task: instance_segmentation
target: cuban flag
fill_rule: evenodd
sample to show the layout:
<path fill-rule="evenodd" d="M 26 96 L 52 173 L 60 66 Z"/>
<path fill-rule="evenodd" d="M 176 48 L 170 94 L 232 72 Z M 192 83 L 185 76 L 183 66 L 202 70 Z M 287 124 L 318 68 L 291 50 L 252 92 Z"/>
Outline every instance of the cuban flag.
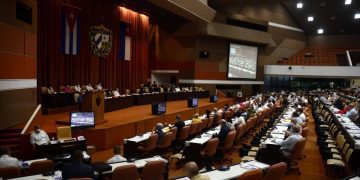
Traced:
<path fill-rule="evenodd" d="M 62 4 L 61 26 L 61 50 L 66 54 L 76 55 L 79 53 L 80 47 L 80 8 L 75 7 L 70 5 Z"/>
<path fill-rule="evenodd" d="M 125 22 L 120 22 L 119 35 L 119 59 L 122 60 L 130 60 L 131 58 L 131 43 L 130 28 L 130 24 L 129 24 Z"/>

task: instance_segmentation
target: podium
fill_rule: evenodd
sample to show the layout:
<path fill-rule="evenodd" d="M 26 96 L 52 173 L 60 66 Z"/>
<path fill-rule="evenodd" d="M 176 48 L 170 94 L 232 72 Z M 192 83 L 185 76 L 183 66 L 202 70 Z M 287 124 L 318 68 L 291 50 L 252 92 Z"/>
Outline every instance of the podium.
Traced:
<path fill-rule="evenodd" d="M 106 122 L 104 118 L 104 103 L 105 105 L 104 98 L 104 91 L 102 90 L 98 91 L 96 91 L 86 92 L 83 97 L 82 107 L 82 111 L 87 112 L 94 112 L 95 116 L 95 124 L 98 124 Z"/>

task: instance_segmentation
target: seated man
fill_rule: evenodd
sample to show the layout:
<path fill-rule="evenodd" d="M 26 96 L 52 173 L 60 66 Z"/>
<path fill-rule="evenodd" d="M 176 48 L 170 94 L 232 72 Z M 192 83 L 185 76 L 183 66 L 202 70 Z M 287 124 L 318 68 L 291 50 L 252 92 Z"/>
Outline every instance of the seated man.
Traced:
<path fill-rule="evenodd" d="M 355 104 L 353 103 L 351 103 L 347 106 L 349 107 L 349 111 L 345 114 L 347 118 L 348 117 L 351 121 L 355 121 L 358 115 L 358 113 L 355 107 Z"/>
<path fill-rule="evenodd" d="M 155 128 L 155 132 L 158 136 L 157 145 L 161 145 L 163 140 L 164 134 L 163 129 L 162 131 L 163 127 L 163 124 L 161 123 L 157 123 Z"/>
<path fill-rule="evenodd" d="M 11 157 L 11 151 L 9 147 L 0 147 L 0 168 L 11 167 L 20 167 L 21 165 L 21 163 L 17 158 Z"/>
<path fill-rule="evenodd" d="M 292 128 L 291 132 L 292 132 L 285 140 L 281 142 L 281 152 L 284 157 L 285 155 L 285 157 L 290 155 L 296 142 L 302 138 L 301 133 L 300 135 L 300 130 L 301 126 L 297 125 L 293 125 Z"/>
<path fill-rule="evenodd" d="M 47 93 L 50 94 L 54 94 L 55 92 L 52 86 L 49 86 L 49 88 L 47 88 Z"/>
<path fill-rule="evenodd" d="M 86 91 L 93 91 L 94 90 L 90 82 L 88 85 L 86 85 L 85 89 L 86 87 Z"/>
<path fill-rule="evenodd" d="M 223 144 L 227 136 L 230 131 L 230 129 L 228 125 L 227 127 L 227 122 L 223 119 L 220 124 L 221 128 L 219 134 L 218 133 L 219 143 L 222 144 Z"/>
<path fill-rule="evenodd" d="M 35 146 L 35 144 L 40 145 L 47 144 L 50 140 L 46 132 L 42 130 L 41 130 L 39 125 L 35 125 L 34 128 L 34 132 L 31 134 L 30 139 L 31 144 Z"/>
<path fill-rule="evenodd" d="M 189 162 L 185 164 L 184 169 L 185 172 L 187 177 L 191 180 L 210 180 L 210 177 L 206 175 L 203 175 L 199 174 L 199 169 L 196 163 L 194 162 Z"/>
<path fill-rule="evenodd" d="M 65 163 L 63 166 L 62 173 L 62 178 L 65 180 L 69 179 L 70 178 L 84 178 L 86 177 L 95 179 L 94 171 L 93 167 L 84 163 L 83 162 L 83 153 L 81 150 L 77 150 L 71 155 L 72 162 Z"/>
<path fill-rule="evenodd" d="M 176 115 L 176 121 L 174 125 L 176 128 L 177 126 L 177 132 L 176 136 L 179 137 L 181 131 L 184 126 L 185 126 L 185 122 L 183 121 L 182 120 L 180 116 L 181 115 Z"/>
<path fill-rule="evenodd" d="M 107 161 L 108 164 L 112 163 L 116 163 L 120 162 L 127 161 L 126 158 L 122 157 L 121 154 L 121 147 L 120 145 L 116 145 L 115 147 L 114 145 L 113 152 L 114 156 L 108 160 Z"/>
<path fill-rule="evenodd" d="M 96 87 L 96 90 L 102 90 L 102 86 L 100 82 L 99 82 Z"/>
<path fill-rule="evenodd" d="M 120 96 L 119 89 L 117 87 L 116 90 L 113 91 L 113 96 L 115 97 L 119 97 Z"/>

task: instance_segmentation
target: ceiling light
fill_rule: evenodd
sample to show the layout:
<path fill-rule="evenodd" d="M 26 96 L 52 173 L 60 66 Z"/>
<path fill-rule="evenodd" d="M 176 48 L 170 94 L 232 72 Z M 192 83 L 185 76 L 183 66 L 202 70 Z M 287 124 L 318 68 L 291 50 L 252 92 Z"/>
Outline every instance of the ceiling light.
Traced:
<path fill-rule="evenodd" d="M 323 34 L 324 30 L 321 28 L 317 30 L 318 34 Z"/>
<path fill-rule="evenodd" d="M 303 3 L 302 2 L 298 2 L 300 3 L 297 3 L 297 8 L 299 8 L 299 9 L 303 7 Z"/>
<path fill-rule="evenodd" d="M 313 16 L 308 16 L 308 21 L 311 22 L 315 19 L 314 18 Z"/>
<path fill-rule="evenodd" d="M 352 0 L 345 0 L 345 5 L 350 5 Z"/>
<path fill-rule="evenodd" d="M 360 13 L 356 13 L 354 16 L 355 19 L 360 19 Z"/>

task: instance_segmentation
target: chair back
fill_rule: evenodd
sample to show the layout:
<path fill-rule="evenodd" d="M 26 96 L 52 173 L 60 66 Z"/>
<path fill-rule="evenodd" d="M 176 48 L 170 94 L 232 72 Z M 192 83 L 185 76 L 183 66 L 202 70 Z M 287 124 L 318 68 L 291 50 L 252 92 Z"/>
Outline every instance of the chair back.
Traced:
<path fill-rule="evenodd" d="M 151 161 L 146 163 L 144 167 L 141 175 L 143 180 L 162 180 L 164 179 L 165 169 L 165 162 L 161 160 L 156 160 L 158 161 Z"/>
<path fill-rule="evenodd" d="M 27 174 L 28 175 L 32 175 L 41 174 L 46 172 L 53 171 L 54 163 L 50 160 L 44 160 L 42 161 L 36 161 L 30 164 Z"/>
<path fill-rule="evenodd" d="M 41 94 L 47 94 L 47 87 L 41 87 Z"/>
<path fill-rule="evenodd" d="M 309 127 L 306 127 L 302 129 L 302 134 L 301 132 L 302 137 L 307 138 L 309 131 Z"/>
<path fill-rule="evenodd" d="M 21 176 L 21 171 L 20 167 L 2 167 L 4 168 L 0 168 L 0 178 L 7 179 L 13 178 L 17 178 L 17 177 Z"/>
<path fill-rule="evenodd" d="M 158 145 L 158 148 L 161 149 L 165 149 L 171 146 L 171 143 L 174 138 L 173 137 L 173 133 L 171 132 L 169 132 L 165 134 L 163 138 L 163 141 L 161 145 Z"/>
<path fill-rule="evenodd" d="M 346 162 L 349 163 L 350 158 L 353 152 L 353 149 L 352 148 L 348 148 L 345 158 Z"/>
<path fill-rule="evenodd" d="M 201 121 L 199 123 L 198 121 L 196 128 L 197 126 L 196 130 L 196 134 L 202 133 L 201 132 L 203 128 L 204 123 L 205 122 Z"/>
<path fill-rule="evenodd" d="M 264 180 L 282 179 L 282 178 L 285 174 L 287 168 L 287 164 L 285 162 L 282 162 L 275 164 L 270 167 L 266 173 L 263 179 Z"/>
<path fill-rule="evenodd" d="M 190 130 L 190 126 L 184 126 L 181 130 L 180 134 L 178 138 L 178 140 L 182 140 L 180 141 L 185 140 L 188 138 Z"/>
<path fill-rule="evenodd" d="M 216 155 L 215 154 L 219 143 L 219 139 L 217 138 L 212 138 L 214 139 L 210 139 L 207 143 L 205 151 L 205 155 L 210 156 Z"/>
<path fill-rule="evenodd" d="M 263 175 L 263 173 L 261 169 L 253 169 L 255 170 L 251 170 L 246 172 L 236 179 L 239 180 L 257 180 L 262 179 Z"/>
<path fill-rule="evenodd" d="M 126 95 L 130 95 L 130 89 L 126 89 L 125 92 Z"/>
<path fill-rule="evenodd" d="M 237 134 L 237 138 L 235 139 L 240 140 L 243 135 L 244 135 L 246 126 L 246 123 L 242 123 L 244 124 L 239 125 L 239 133 Z"/>
<path fill-rule="evenodd" d="M 112 174 L 112 180 L 124 179 L 131 180 L 137 180 L 139 176 L 138 172 L 137 171 L 137 167 L 133 164 L 127 164 L 129 165 L 120 166 L 114 169 L 113 173 Z"/>
<path fill-rule="evenodd" d="M 212 125 L 214 120 L 214 117 L 210 116 L 212 117 L 208 117 L 210 118 L 208 119 L 206 127 L 207 129 L 211 128 Z"/>
<path fill-rule="evenodd" d="M 69 126 L 64 126 L 60 127 L 57 127 L 57 139 L 59 140 L 63 139 L 72 138 L 71 127 Z"/>
<path fill-rule="evenodd" d="M 144 150 L 147 151 L 151 151 L 155 149 L 157 144 L 158 136 L 157 134 L 153 133 L 152 133 L 147 141 L 147 143 Z"/>
<path fill-rule="evenodd" d="M 197 132 L 196 133 L 197 127 L 197 125 L 200 123 L 192 123 L 191 125 L 190 123 L 190 128 L 189 135 L 191 136 L 196 134 Z"/>
<path fill-rule="evenodd" d="M 173 127 L 170 129 L 170 133 L 171 131 L 173 133 L 173 137 L 172 141 L 176 139 L 177 133 L 177 127 Z"/>
<path fill-rule="evenodd" d="M 230 131 L 227 136 L 224 142 L 223 151 L 227 151 L 232 149 L 236 134 L 236 131 Z"/>
<path fill-rule="evenodd" d="M 305 138 L 301 138 L 301 139 L 297 141 L 293 148 L 292 152 L 288 158 L 291 159 L 298 159 L 302 156 L 304 148 L 305 148 L 306 140 Z"/>

